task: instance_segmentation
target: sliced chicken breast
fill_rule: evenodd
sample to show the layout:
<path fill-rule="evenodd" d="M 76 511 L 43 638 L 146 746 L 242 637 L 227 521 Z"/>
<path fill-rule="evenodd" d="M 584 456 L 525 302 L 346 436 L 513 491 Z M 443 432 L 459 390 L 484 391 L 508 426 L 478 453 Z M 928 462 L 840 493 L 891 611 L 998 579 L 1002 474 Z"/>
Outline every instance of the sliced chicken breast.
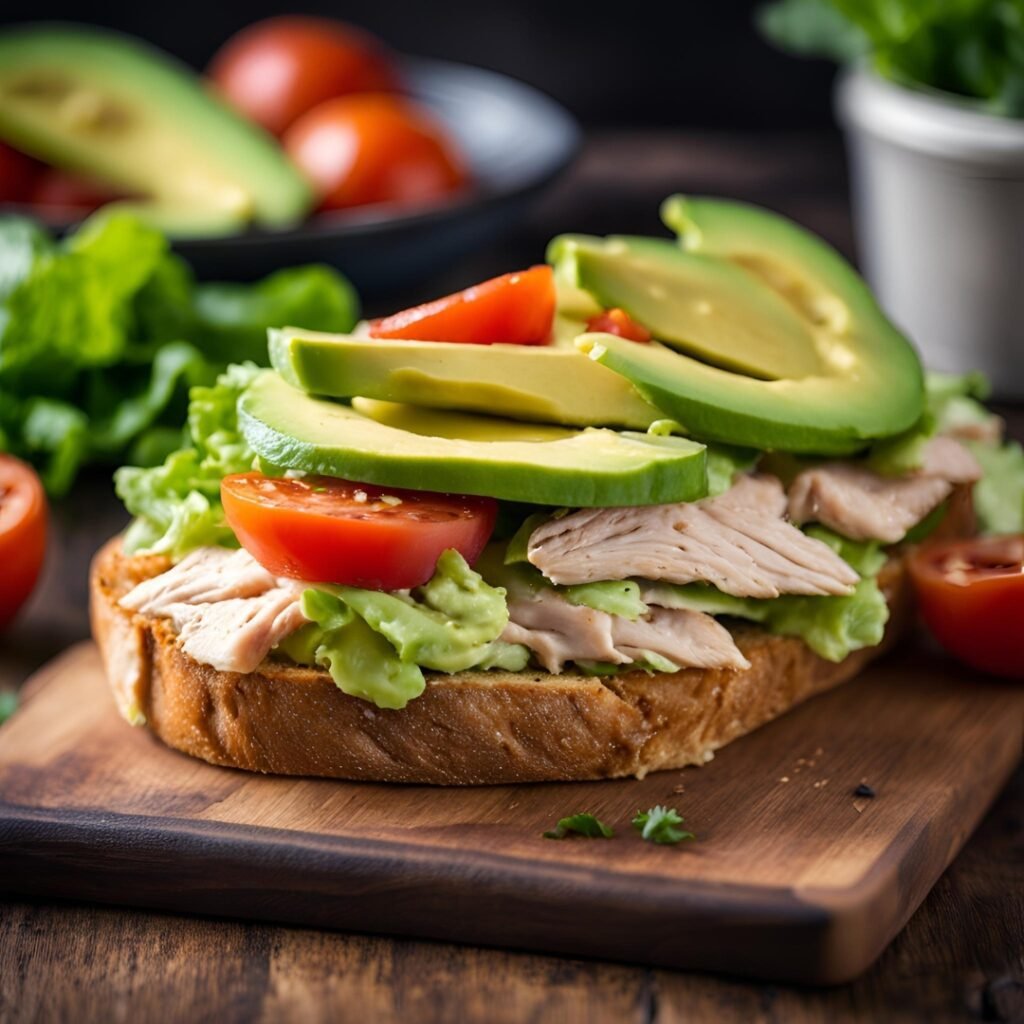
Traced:
<path fill-rule="evenodd" d="M 950 437 L 936 437 L 929 442 L 923 454 L 922 468 L 914 474 L 902 477 L 883 476 L 862 465 L 847 463 L 829 463 L 801 472 L 789 489 L 788 515 L 796 523 L 818 522 L 851 539 L 896 543 L 952 493 L 955 485 L 971 483 L 981 478 L 981 470 L 973 456 L 962 444 Z"/>
<path fill-rule="evenodd" d="M 121 607 L 157 617 L 169 618 L 177 631 L 184 651 L 196 660 L 220 670 L 247 673 L 256 669 L 274 646 L 305 623 L 300 601 L 307 584 L 294 580 L 274 577 L 244 550 L 231 551 L 213 546 L 196 550 L 165 573 L 142 582 L 120 600 Z"/>
<path fill-rule="evenodd" d="M 709 615 L 693 611 L 651 608 L 649 614 L 635 621 L 571 603 L 554 590 L 540 590 L 531 599 L 514 599 L 509 602 L 510 621 L 502 635 L 502 640 L 527 646 L 546 670 L 555 674 L 560 673 L 567 662 L 597 661 L 624 666 L 644 658 L 648 651 L 658 655 L 681 667 L 718 668 L 748 668 L 749 664 L 737 647 L 730 633 Z"/>
<path fill-rule="evenodd" d="M 859 580 L 857 573 L 823 542 L 807 536 L 784 519 L 786 499 L 780 480 L 769 475 L 740 476 L 726 494 L 693 503 L 585 510 L 543 524 L 530 536 L 527 558 L 556 585 L 633 578 L 676 583 L 707 582 L 726 593 L 742 597 L 773 598 L 783 594 L 846 595 Z"/>

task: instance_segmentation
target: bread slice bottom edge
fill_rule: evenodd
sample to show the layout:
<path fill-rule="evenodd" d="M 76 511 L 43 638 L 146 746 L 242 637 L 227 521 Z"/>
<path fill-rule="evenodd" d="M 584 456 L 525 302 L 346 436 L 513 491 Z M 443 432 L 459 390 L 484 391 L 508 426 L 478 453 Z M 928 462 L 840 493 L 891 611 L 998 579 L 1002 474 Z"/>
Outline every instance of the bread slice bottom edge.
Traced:
<path fill-rule="evenodd" d="M 125 556 L 116 537 L 96 553 L 90 579 L 92 630 L 121 713 L 149 728 L 168 746 L 211 763 L 265 773 L 422 784 L 466 785 L 615 778 L 706 763 L 720 747 L 770 721 L 806 699 L 848 681 L 897 640 L 912 616 L 902 557 L 892 557 L 879 578 L 892 612 L 883 643 L 833 663 L 816 656 L 800 639 L 767 635 L 756 627 L 741 627 L 734 636 L 752 666 L 744 671 L 688 669 L 669 674 L 628 673 L 601 678 L 569 673 L 555 676 L 541 671 L 428 674 L 425 693 L 401 711 L 382 710 L 340 691 L 327 672 L 267 660 L 252 674 L 219 671 L 184 654 L 168 621 L 125 611 L 117 602 L 135 584 L 166 569 L 170 563 L 156 556 Z"/>

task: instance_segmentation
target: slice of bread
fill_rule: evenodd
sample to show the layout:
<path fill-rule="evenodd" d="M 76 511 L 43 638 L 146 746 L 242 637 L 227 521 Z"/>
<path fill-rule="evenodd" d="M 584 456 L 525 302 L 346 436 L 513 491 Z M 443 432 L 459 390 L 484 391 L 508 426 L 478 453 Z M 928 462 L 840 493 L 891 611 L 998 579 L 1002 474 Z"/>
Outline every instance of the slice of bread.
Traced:
<path fill-rule="evenodd" d="M 813 654 L 800 639 L 772 636 L 753 626 L 735 629 L 737 643 L 752 665 L 745 671 L 691 669 L 669 674 L 628 673 L 600 678 L 571 673 L 556 676 L 537 671 L 428 674 L 426 692 L 401 711 L 382 710 L 340 691 L 327 672 L 268 660 L 250 675 L 218 671 L 183 654 L 169 621 L 125 611 L 117 601 L 138 582 L 168 569 L 171 563 L 158 556 L 125 556 L 116 537 L 97 553 L 90 576 L 92 629 L 122 714 L 149 727 L 167 745 L 208 762 L 260 772 L 396 782 L 459 785 L 623 777 L 707 762 L 718 748 L 773 719 L 800 702 L 850 679 L 897 638 L 909 620 L 909 593 L 900 556 L 891 557 L 879 580 L 893 612 L 882 646 L 858 652 L 836 665 Z"/>

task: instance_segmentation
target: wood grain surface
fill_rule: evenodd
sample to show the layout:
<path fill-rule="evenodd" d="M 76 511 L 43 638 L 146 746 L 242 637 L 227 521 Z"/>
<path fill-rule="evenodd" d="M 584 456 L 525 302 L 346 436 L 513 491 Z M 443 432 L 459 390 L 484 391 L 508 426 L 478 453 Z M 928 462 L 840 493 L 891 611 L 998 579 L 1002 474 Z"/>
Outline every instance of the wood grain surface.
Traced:
<path fill-rule="evenodd" d="M 86 643 L 70 650 L 28 684 L 22 709 L 0 732 L 0 888 L 5 890 L 586 955 L 815 983 L 844 982 L 865 970 L 910 915 L 960 847 L 1016 766 L 1024 743 L 1024 689 L 957 671 L 916 651 L 876 664 L 850 684 L 815 699 L 727 748 L 706 768 L 614 782 L 443 788 L 263 776 L 211 766 L 166 748 L 144 730 L 128 727 L 114 711 L 95 647 Z M 678 849 L 642 843 L 628 826 L 635 811 L 660 803 L 682 805 L 700 841 Z M 584 809 L 596 814 L 620 833 L 612 841 L 548 841 L 541 834 L 561 817 Z M 853 791 L 868 782 L 877 796 L 859 800 Z"/>
<path fill-rule="evenodd" d="M 39 900 L 0 899 L 0 1021 L 198 1021 L 410 1021 L 729 1022 L 1024 1021 L 1024 769 L 1020 767 L 984 822 L 877 964 L 855 983 L 825 991 L 660 970 L 437 943 Z M 839 139 L 788 135 L 741 136 L 680 132 L 611 132 L 592 138 L 580 162 L 514 234 L 418 289 L 367 311 L 372 315 L 467 284 L 486 275 L 535 261 L 549 236 L 560 231 L 655 231 L 657 202 L 672 190 L 714 193 L 765 203 L 795 217 L 852 255 L 852 237 Z M 0 688 L 18 686 L 32 670 L 87 634 L 86 568 L 93 551 L 127 520 L 110 487 L 109 470 L 98 469 L 81 480 L 72 495 L 52 508 L 52 540 L 43 583 L 16 627 L 0 637 Z M 1012 436 L 1024 437 L 1024 409 L 1003 408 Z"/>

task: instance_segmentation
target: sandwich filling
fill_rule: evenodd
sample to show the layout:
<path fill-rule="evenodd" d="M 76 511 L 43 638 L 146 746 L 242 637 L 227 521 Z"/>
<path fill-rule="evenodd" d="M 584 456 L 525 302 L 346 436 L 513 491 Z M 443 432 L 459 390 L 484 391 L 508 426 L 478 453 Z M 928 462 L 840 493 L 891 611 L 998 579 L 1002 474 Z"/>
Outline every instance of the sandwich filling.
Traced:
<path fill-rule="evenodd" d="M 551 248 L 555 269 L 532 268 L 534 286 L 551 279 L 551 311 L 517 310 L 518 275 L 401 314 L 409 334 L 381 336 L 372 323 L 344 337 L 288 329 L 270 333 L 271 370 L 235 365 L 212 386 L 192 389 L 188 443 L 158 467 L 120 469 L 116 489 L 136 518 L 124 537 L 125 551 L 167 554 L 173 565 L 120 598 L 125 612 L 166 619 L 189 657 L 224 672 L 254 673 L 268 660 L 325 669 L 344 693 L 396 710 L 422 694 L 431 673 L 547 671 L 600 675 L 704 669 L 741 672 L 750 666 L 734 636 L 740 623 L 799 639 L 831 662 L 881 642 L 890 610 L 877 580 L 894 546 L 921 541 L 940 524 L 959 493 L 972 489 L 981 527 L 1007 529 L 1024 517 L 1024 452 L 1003 442 L 1001 423 L 981 405 L 975 378 L 923 377 L 912 350 L 882 315 L 855 273 L 819 241 L 773 215 L 696 200 L 669 210 L 681 240 L 564 238 Z M 494 331 L 520 312 L 519 344 L 493 344 Z M 474 316 L 487 326 L 488 343 L 472 343 Z"/>

